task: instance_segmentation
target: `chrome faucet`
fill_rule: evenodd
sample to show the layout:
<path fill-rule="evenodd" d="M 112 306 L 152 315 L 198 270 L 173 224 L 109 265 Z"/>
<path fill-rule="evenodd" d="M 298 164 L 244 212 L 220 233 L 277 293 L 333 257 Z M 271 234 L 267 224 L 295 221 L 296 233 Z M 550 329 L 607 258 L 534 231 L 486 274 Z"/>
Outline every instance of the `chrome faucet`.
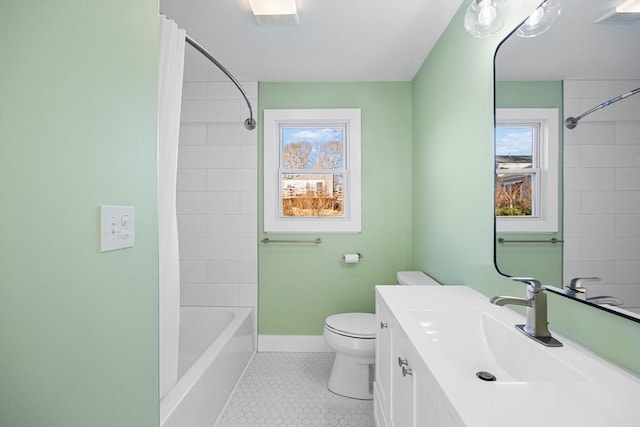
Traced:
<path fill-rule="evenodd" d="M 597 304 L 605 304 L 613 306 L 622 306 L 623 304 L 621 300 L 613 296 L 605 295 L 588 297 L 587 290 L 583 285 L 584 282 L 596 282 L 602 280 L 598 277 L 576 277 L 571 280 L 569 285 L 564 291 L 565 294 L 571 297 L 585 301 L 591 302 Z"/>
<path fill-rule="evenodd" d="M 582 284 L 585 282 L 593 282 L 602 280 L 598 277 L 583 277 L 585 278 L 576 277 L 571 280 L 569 285 L 567 289 L 565 289 L 565 294 L 574 298 L 582 300 L 587 300 L 587 290 Z"/>
<path fill-rule="evenodd" d="M 560 347 L 563 345 L 558 340 L 552 337 L 548 328 L 547 313 L 547 299 L 540 281 L 533 278 L 517 277 L 511 279 L 527 284 L 527 298 L 522 298 L 506 296 L 497 296 L 490 299 L 491 303 L 496 305 L 503 306 L 508 304 L 526 306 L 526 324 L 522 325 L 516 325 L 516 328 L 531 338 L 546 346 L 553 347 Z"/>

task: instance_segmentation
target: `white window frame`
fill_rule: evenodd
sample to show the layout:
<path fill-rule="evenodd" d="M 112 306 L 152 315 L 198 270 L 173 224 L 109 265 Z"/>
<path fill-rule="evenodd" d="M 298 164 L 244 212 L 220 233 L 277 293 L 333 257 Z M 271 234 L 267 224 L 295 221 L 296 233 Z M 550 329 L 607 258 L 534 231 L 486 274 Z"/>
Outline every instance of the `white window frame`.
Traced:
<path fill-rule="evenodd" d="M 496 108 L 496 125 L 537 125 L 539 129 L 537 153 L 539 170 L 537 183 L 538 187 L 532 196 L 537 198 L 534 202 L 537 209 L 534 216 L 521 217 L 513 216 L 496 216 L 496 231 L 502 233 L 558 233 L 558 193 L 559 121 L 558 116 L 559 112 L 557 108 Z"/>
<path fill-rule="evenodd" d="M 265 109 L 263 118 L 264 138 L 264 233 L 361 233 L 361 109 Z M 345 153 L 345 184 L 344 217 L 291 217 L 282 215 L 282 206 L 280 164 L 280 126 L 322 126 L 346 126 L 345 139 L 346 144 Z"/>

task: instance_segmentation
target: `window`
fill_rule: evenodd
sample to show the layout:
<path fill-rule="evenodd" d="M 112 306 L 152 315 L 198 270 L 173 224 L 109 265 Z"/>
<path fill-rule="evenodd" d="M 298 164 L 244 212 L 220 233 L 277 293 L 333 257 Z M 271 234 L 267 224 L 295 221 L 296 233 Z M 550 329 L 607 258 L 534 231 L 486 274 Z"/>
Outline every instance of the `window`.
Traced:
<path fill-rule="evenodd" d="M 298 109 L 294 110 L 264 110 L 264 232 L 299 233 L 331 232 L 342 233 L 357 233 L 361 231 L 360 206 L 360 109 Z"/>
<path fill-rule="evenodd" d="M 495 204 L 496 226 L 498 232 L 543 232 L 552 233 L 558 230 L 558 109 L 539 109 L 496 109 L 495 150 L 496 183 L 495 188 Z"/>

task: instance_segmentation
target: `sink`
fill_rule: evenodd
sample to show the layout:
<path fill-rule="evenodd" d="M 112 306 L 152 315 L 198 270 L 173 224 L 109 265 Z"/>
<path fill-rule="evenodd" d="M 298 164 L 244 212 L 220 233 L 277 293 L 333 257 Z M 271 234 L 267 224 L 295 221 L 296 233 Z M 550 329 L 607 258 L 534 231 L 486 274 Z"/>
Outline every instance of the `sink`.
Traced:
<path fill-rule="evenodd" d="M 475 381 L 481 381 L 475 376 L 479 372 L 489 372 L 497 383 L 522 383 L 558 381 L 567 382 L 588 381 L 588 377 L 575 369 L 561 358 L 563 348 L 547 348 L 527 337 L 515 329 L 514 324 L 505 324 L 486 312 L 479 310 L 409 310 L 410 314 L 417 322 L 435 348 L 444 358 L 463 378 Z"/>

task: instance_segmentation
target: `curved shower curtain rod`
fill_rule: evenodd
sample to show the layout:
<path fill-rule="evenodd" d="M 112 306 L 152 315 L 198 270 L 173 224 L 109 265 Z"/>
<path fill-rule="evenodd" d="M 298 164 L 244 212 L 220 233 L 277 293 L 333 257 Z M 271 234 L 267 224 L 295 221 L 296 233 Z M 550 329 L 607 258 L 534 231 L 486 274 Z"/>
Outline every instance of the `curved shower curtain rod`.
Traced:
<path fill-rule="evenodd" d="M 235 85 L 242 94 L 246 102 L 249 109 L 250 117 L 245 120 L 244 123 L 245 129 L 252 130 L 256 128 L 256 121 L 253 117 L 253 112 L 251 104 L 249 100 L 245 91 L 240 84 L 236 79 L 224 66 L 196 41 L 187 35 L 185 35 L 185 41 L 197 50 L 218 67 Z"/>
<path fill-rule="evenodd" d="M 591 113 L 602 108 L 606 107 L 611 104 L 640 92 L 640 87 L 608 100 L 602 103 L 582 114 L 577 117 L 570 117 L 565 120 L 565 126 L 569 129 L 574 129 L 577 125 L 579 120 Z"/>

